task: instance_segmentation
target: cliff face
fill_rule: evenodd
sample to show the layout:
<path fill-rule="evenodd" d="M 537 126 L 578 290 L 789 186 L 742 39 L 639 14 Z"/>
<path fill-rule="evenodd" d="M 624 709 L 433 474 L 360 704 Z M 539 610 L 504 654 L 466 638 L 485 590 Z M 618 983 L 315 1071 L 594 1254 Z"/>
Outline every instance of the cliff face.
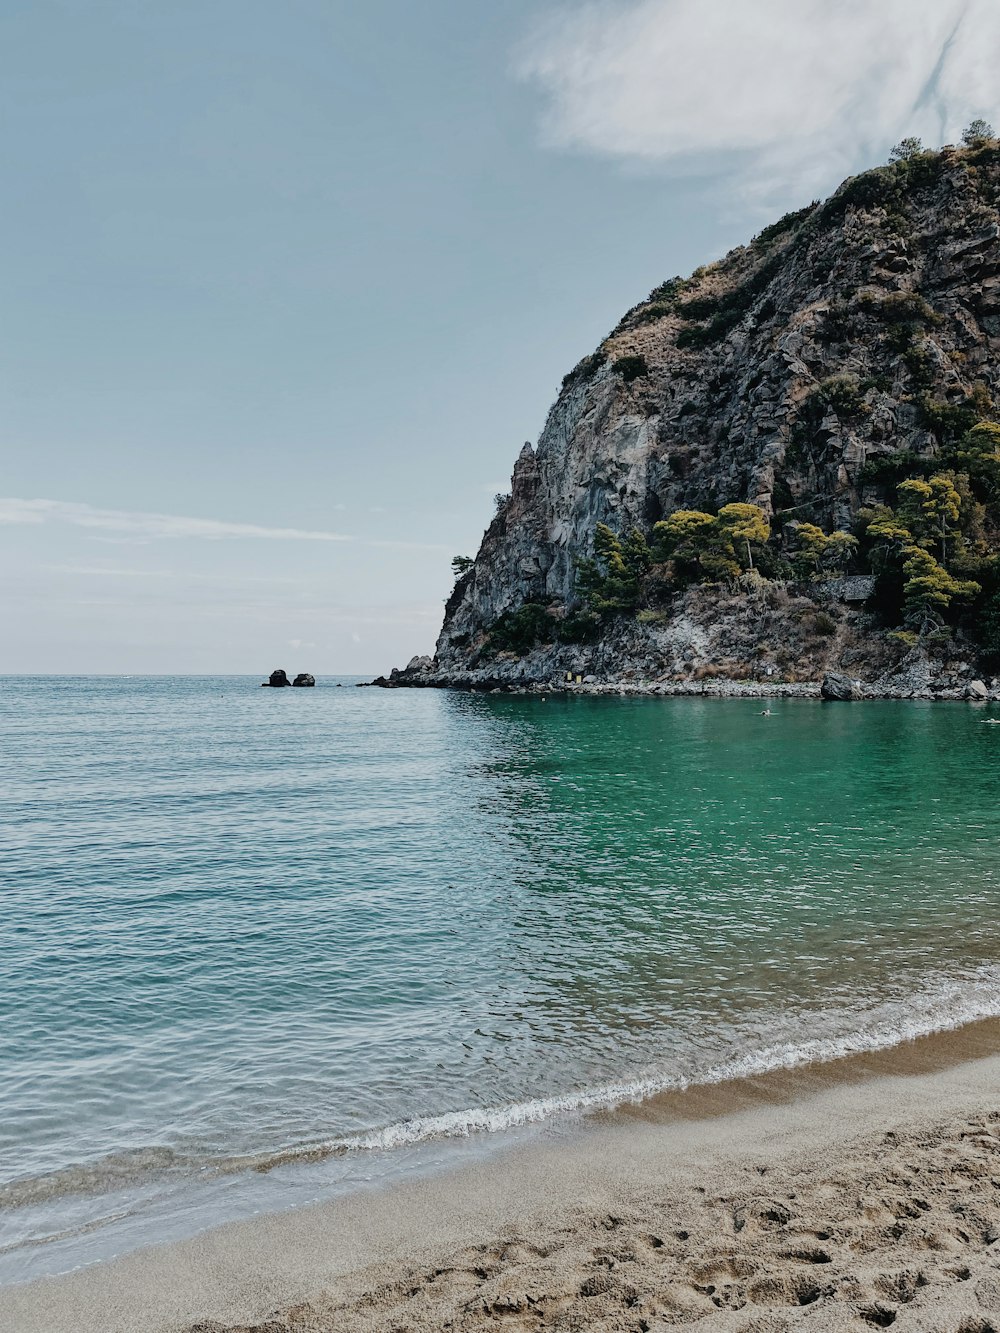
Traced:
<path fill-rule="evenodd" d="M 627 313 L 608 338 L 567 376 L 535 449 L 526 444 L 514 467 L 511 491 L 486 533 L 472 569 L 459 580 L 447 606 L 434 664 L 436 680 L 468 680 L 470 671 L 536 680 L 554 670 L 632 659 L 644 671 L 677 672 L 719 658 L 724 649 L 711 641 L 722 594 L 705 587 L 678 592 L 671 611 L 655 626 L 608 620 L 596 645 L 540 648 L 519 657 L 483 651 L 493 621 L 529 601 L 545 602 L 557 616 L 579 604 L 576 563 L 593 552 L 596 525 L 648 532 L 656 521 L 678 509 L 716 510 L 729 502 L 748 501 L 764 509 L 776 534 L 794 517 L 826 529 L 850 528 L 860 508 L 886 499 L 877 462 L 898 455 L 930 459 L 977 419 L 996 419 L 1000 385 L 1000 147 L 994 142 L 975 149 L 945 149 L 850 179 L 828 200 L 790 216 L 690 279 L 667 282 Z M 827 593 L 836 607 L 830 649 L 865 639 L 865 624 L 856 608 Z M 703 645 L 693 656 L 670 647 L 679 630 Z M 798 654 L 813 669 L 833 665 L 827 654 Z M 879 670 L 887 669 L 882 647 L 872 650 Z"/>

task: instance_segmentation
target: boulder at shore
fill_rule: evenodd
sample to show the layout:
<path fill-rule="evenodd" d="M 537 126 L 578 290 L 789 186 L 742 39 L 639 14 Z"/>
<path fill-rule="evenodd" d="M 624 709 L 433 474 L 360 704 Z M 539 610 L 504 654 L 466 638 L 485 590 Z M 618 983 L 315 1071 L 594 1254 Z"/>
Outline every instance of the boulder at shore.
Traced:
<path fill-rule="evenodd" d="M 271 673 L 268 681 L 262 687 L 277 687 L 290 686 L 291 684 L 285 671 L 281 669 L 276 669 Z"/>
<path fill-rule="evenodd" d="M 314 676 L 308 673 L 300 673 L 293 679 L 292 685 L 298 687 L 314 687 L 316 683 Z"/>
<path fill-rule="evenodd" d="M 821 688 L 821 695 L 823 699 L 831 701 L 856 701 L 862 699 L 862 694 L 859 682 L 839 673 L 827 672 L 824 677 Z"/>

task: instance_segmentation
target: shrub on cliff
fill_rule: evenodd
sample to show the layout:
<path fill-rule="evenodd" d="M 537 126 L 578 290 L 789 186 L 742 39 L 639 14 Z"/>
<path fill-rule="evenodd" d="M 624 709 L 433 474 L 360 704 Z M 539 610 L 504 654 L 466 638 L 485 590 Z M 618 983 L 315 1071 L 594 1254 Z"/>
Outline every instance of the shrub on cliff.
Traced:
<path fill-rule="evenodd" d="M 592 610 L 601 614 L 617 614 L 633 611 L 639 602 L 641 582 L 651 565 L 651 553 L 644 534 L 634 529 L 622 540 L 607 524 L 599 523 L 595 529 L 594 557 L 580 559 L 577 563 L 577 587 Z"/>
<path fill-rule="evenodd" d="M 545 604 L 540 602 L 527 602 L 515 610 L 505 612 L 493 622 L 488 631 L 488 645 L 491 652 L 506 651 L 522 656 L 539 643 L 551 643 L 555 636 L 555 623 Z"/>
<path fill-rule="evenodd" d="M 955 442 L 974 427 L 983 416 L 982 405 L 972 397 L 967 397 L 961 402 L 956 404 L 943 400 L 935 399 L 925 392 L 917 400 L 921 423 L 934 433 L 940 441 L 946 444 Z"/>
<path fill-rule="evenodd" d="M 977 577 L 983 589 L 975 604 L 973 620 L 975 636 L 984 658 L 984 665 L 993 670 L 1000 668 L 1000 557 L 994 556 L 983 564 Z"/>
<path fill-rule="evenodd" d="M 603 352 L 596 352 L 582 358 L 573 369 L 564 376 L 561 387 L 564 391 L 590 380 L 605 363 L 607 358 Z"/>
<path fill-rule="evenodd" d="M 965 434 L 950 453 L 945 456 L 945 461 L 951 462 L 968 477 L 973 496 L 987 508 L 994 523 L 1000 518 L 1000 425 L 985 421 L 979 423 Z"/>
<path fill-rule="evenodd" d="M 612 370 L 622 378 L 625 383 L 629 383 L 638 378 L 647 376 L 649 372 L 648 364 L 642 355 L 625 355 L 615 360 L 612 364 Z"/>
<path fill-rule="evenodd" d="M 597 642 L 601 636 L 602 627 L 600 617 L 594 613 L 578 612 L 569 614 L 557 623 L 556 636 L 559 642 L 565 644 L 588 644 Z"/>
<path fill-rule="evenodd" d="M 820 384 L 815 392 L 820 403 L 829 408 L 843 421 L 858 417 L 868 411 L 864 398 L 864 390 L 857 377 L 850 374 L 838 374 L 829 377 Z"/>
<path fill-rule="evenodd" d="M 781 271 L 785 260 L 785 252 L 781 249 L 766 260 L 736 288 L 721 294 L 694 298 L 682 303 L 678 309 L 683 319 L 690 321 L 708 320 L 707 324 L 683 328 L 677 336 L 677 348 L 698 348 L 712 345 L 727 335 L 752 308 Z"/>

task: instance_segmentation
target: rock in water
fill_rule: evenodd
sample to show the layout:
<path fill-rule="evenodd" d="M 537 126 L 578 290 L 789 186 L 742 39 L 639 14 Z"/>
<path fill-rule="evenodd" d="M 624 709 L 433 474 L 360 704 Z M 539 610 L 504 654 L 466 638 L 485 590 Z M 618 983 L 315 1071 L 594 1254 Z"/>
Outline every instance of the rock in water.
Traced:
<path fill-rule="evenodd" d="M 826 672 L 822 683 L 821 694 L 823 699 L 833 701 L 856 701 L 862 698 L 860 683 L 840 673 Z"/>
<path fill-rule="evenodd" d="M 989 692 L 984 682 L 978 679 L 970 681 L 965 690 L 965 698 L 972 700 L 985 700 L 989 698 Z"/>
<path fill-rule="evenodd" d="M 295 678 L 292 683 L 295 687 L 312 687 L 316 684 L 314 676 L 308 673 L 300 673 Z"/>
<path fill-rule="evenodd" d="M 277 687 L 290 686 L 291 684 L 285 671 L 281 669 L 276 669 L 271 673 L 268 681 L 264 687 Z"/>

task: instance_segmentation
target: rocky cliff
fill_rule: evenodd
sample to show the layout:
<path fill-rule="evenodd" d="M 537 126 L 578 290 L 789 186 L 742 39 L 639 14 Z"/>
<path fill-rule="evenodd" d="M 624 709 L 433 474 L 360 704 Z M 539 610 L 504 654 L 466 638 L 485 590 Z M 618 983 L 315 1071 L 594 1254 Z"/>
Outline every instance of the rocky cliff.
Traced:
<path fill-rule="evenodd" d="M 719 677 L 773 684 L 811 682 L 833 667 L 894 692 L 959 690 L 983 659 L 967 619 L 951 617 L 934 636 L 900 633 L 872 599 L 876 575 L 861 554 L 835 577 L 797 578 L 786 558 L 798 522 L 855 533 L 865 508 L 892 503 L 900 479 L 929 474 L 976 422 L 1000 416 L 1000 143 L 918 154 L 846 181 L 830 199 L 789 215 L 716 263 L 664 283 L 627 313 L 602 344 L 567 375 L 536 447 L 526 444 L 515 463 L 510 494 L 501 501 L 471 568 L 457 579 L 434 656 L 395 676 L 395 683 L 473 685 L 564 680 L 566 671 L 600 682 L 646 681 L 673 687 Z M 765 559 L 741 577 L 691 582 L 652 571 L 634 608 L 597 616 L 593 630 L 568 643 L 559 626 L 586 607 L 579 584 L 579 562 L 593 556 L 597 527 L 646 534 L 675 510 L 715 513 L 733 501 L 757 505 L 771 524 Z M 514 647 L 492 628 L 526 606 L 543 608 L 546 627 Z M 989 557 L 997 548 L 992 516 L 980 504 L 976 550 Z"/>

